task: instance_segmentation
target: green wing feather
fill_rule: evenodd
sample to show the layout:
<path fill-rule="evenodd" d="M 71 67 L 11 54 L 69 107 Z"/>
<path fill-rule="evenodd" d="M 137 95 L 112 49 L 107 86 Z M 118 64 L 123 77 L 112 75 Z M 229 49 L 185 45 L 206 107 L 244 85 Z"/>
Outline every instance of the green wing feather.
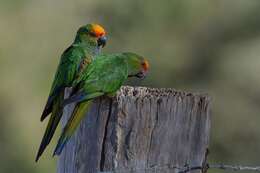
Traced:
<path fill-rule="evenodd" d="M 83 58 L 84 58 L 84 54 L 83 52 L 79 47 L 71 46 L 63 53 L 58 69 L 55 76 L 49 96 L 48 100 L 40 120 L 44 120 L 52 111 L 52 114 L 50 118 L 46 129 L 43 137 L 36 157 L 36 162 L 42 154 L 47 146 L 50 142 L 52 138 L 60 120 L 63 112 L 62 111 L 61 103 L 63 102 L 64 98 L 64 93 L 65 87 L 72 85 L 73 80 L 77 74 L 78 70 L 79 72 L 79 67 Z"/>
<path fill-rule="evenodd" d="M 107 94 L 116 92 L 121 86 L 123 82 L 127 79 L 127 65 L 121 55 L 103 55 L 95 58 L 89 66 L 84 71 L 82 75 L 79 80 L 74 83 L 76 90 L 72 96 L 64 101 L 65 105 L 74 102 L 78 102 L 75 108 L 71 117 L 63 130 L 62 134 L 54 151 L 54 155 L 59 155 L 62 151 L 63 148 L 67 142 L 73 134 L 79 125 L 82 119 L 88 110 L 91 102 L 94 98 Z"/>
<path fill-rule="evenodd" d="M 41 116 L 41 121 L 42 121 L 51 113 L 53 106 L 54 101 L 55 99 L 59 94 L 60 93 L 64 91 L 65 87 L 69 86 L 71 85 L 74 78 L 79 69 L 80 65 L 81 62 L 84 57 L 84 51 L 78 46 L 71 46 L 65 50 L 61 57 L 61 59 L 54 78 L 49 96 L 45 107 L 43 112 Z"/>

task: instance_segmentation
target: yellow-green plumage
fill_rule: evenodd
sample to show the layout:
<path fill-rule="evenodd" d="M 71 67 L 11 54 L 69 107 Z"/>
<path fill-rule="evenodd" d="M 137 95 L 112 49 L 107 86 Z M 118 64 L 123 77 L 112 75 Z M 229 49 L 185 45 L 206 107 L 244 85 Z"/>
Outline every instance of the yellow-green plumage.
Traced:
<path fill-rule="evenodd" d="M 65 100 L 63 106 L 75 102 L 77 103 L 75 108 L 68 122 L 63 130 L 62 134 L 54 151 L 54 155 L 59 155 L 66 143 L 73 134 L 76 129 L 79 125 L 82 119 L 87 111 L 92 100 L 103 95 L 106 95 L 114 93 L 119 89 L 129 76 L 143 77 L 147 70 L 143 64 L 148 62 L 144 58 L 136 54 L 130 53 L 123 53 L 121 54 L 99 55 L 92 61 L 88 68 L 84 70 L 81 76 L 73 83 L 74 89 L 71 97 Z"/>
<path fill-rule="evenodd" d="M 42 154 L 45 149 L 50 142 L 52 138 L 60 120 L 63 112 L 62 111 L 61 103 L 63 102 L 64 98 L 64 92 L 66 87 L 71 87 L 75 79 L 80 76 L 80 73 L 88 66 L 88 62 L 90 62 L 94 56 L 98 53 L 101 46 L 104 46 L 105 42 L 104 43 L 105 38 L 101 31 L 99 26 L 95 24 L 87 24 L 79 29 L 76 36 L 75 40 L 71 46 L 65 50 L 61 57 L 61 59 L 55 75 L 55 76 L 47 102 L 41 117 L 42 122 L 51 112 L 51 115 L 41 143 L 36 157 L 36 162 Z"/>

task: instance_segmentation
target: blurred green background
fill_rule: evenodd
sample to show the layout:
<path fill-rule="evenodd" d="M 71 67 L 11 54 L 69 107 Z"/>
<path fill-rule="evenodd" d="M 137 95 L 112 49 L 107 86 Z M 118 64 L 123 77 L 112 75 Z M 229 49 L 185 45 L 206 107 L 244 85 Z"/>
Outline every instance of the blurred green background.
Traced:
<path fill-rule="evenodd" d="M 152 87 L 173 87 L 177 89 L 196 92 L 208 92 L 213 98 L 213 112 L 210 161 L 252 165 L 260 163 L 260 114 L 260 55 L 260 0 L 220 0 L 216 1 L 202 0 L 197 1 L 183 0 L 142 1 L 138 0 L 125 1 L 119 0 L 94 0 L 90 1 L 82 0 L 43 0 L 0 0 L 0 76 L 1 80 L 0 93 L 0 173 L 13 173 L 17 172 L 32 173 L 56 172 L 56 160 L 51 157 L 52 147 L 49 147 L 38 164 L 34 164 L 34 158 L 44 130 L 46 123 L 40 123 L 39 118 L 47 97 L 56 67 L 62 52 L 73 41 L 77 27 L 90 22 L 101 23 L 107 29 L 109 40 L 103 52 L 135 51 L 147 57 L 151 62 L 151 71 L 149 77 L 140 84 Z"/>

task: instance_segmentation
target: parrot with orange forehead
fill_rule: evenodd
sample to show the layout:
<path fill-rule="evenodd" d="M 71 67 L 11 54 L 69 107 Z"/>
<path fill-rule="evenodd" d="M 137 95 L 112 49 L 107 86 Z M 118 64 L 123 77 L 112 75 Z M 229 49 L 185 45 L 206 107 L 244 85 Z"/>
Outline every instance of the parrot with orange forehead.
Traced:
<path fill-rule="evenodd" d="M 62 151 L 65 145 L 74 133 L 89 109 L 93 99 L 97 98 L 104 95 L 114 95 L 126 80 L 130 77 L 144 78 L 147 74 L 149 67 L 148 61 L 143 57 L 134 53 L 128 53 L 111 54 L 103 55 L 98 55 L 91 63 L 82 73 L 82 74 L 73 84 L 73 88 L 71 96 L 67 99 L 64 100 L 63 106 L 72 103 L 76 103 L 76 105 L 71 116 L 63 130 L 61 135 L 59 139 L 53 155 L 59 155 Z"/>
<path fill-rule="evenodd" d="M 66 49 L 61 56 L 60 62 L 58 66 L 48 99 L 41 116 L 41 122 L 50 114 L 51 114 L 49 121 L 40 145 L 36 158 L 36 163 L 42 154 L 47 146 L 50 142 L 52 138 L 60 120 L 63 112 L 60 106 L 64 99 L 64 92 L 66 87 L 71 87 L 74 80 L 80 76 L 81 72 L 85 69 L 95 56 L 99 53 L 101 48 L 105 46 L 106 42 L 106 34 L 104 28 L 97 24 L 88 24 L 79 28 L 76 35 L 75 39 L 71 46 Z"/>

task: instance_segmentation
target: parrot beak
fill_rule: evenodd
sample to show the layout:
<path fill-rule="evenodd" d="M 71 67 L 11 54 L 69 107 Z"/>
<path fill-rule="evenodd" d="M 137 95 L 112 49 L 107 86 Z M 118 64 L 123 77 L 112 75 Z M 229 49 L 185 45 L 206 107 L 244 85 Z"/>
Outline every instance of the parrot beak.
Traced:
<path fill-rule="evenodd" d="M 100 37 L 97 41 L 99 47 L 102 46 L 102 48 L 106 45 L 107 37 L 105 36 L 101 36 L 103 37 Z"/>
<path fill-rule="evenodd" d="M 146 76 L 147 75 L 147 71 L 141 71 L 135 75 L 137 77 L 141 79 L 144 79 Z"/>

